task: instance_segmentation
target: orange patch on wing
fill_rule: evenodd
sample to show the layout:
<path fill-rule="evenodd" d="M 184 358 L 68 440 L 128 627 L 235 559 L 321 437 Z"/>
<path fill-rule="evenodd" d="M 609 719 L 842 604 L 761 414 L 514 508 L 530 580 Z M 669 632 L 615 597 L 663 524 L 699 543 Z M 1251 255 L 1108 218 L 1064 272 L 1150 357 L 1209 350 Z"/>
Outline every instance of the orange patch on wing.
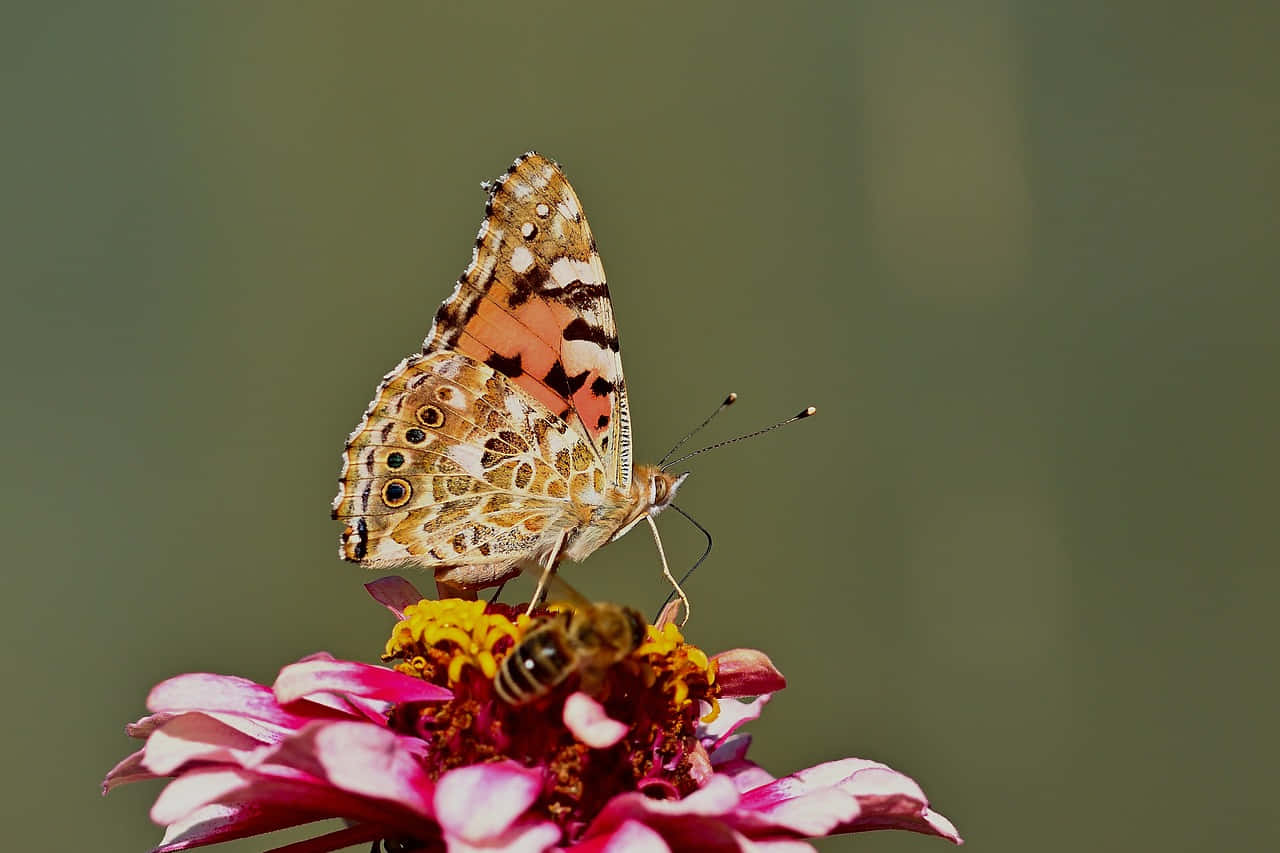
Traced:
<path fill-rule="evenodd" d="M 614 397 L 613 393 L 603 397 L 595 395 L 590 389 L 591 381 L 600 374 L 592 367 L 592 372 L 583 388 L 576 393 L 573 398 L 574 406 L 581 416 L 584 425 L 588 433 L 597 444 L 599 437 L 608 433 L 612 425 L 608 419 L 612 417 L 612 412 Z M 607 418 L 603 423 L 601 417 Z"/>

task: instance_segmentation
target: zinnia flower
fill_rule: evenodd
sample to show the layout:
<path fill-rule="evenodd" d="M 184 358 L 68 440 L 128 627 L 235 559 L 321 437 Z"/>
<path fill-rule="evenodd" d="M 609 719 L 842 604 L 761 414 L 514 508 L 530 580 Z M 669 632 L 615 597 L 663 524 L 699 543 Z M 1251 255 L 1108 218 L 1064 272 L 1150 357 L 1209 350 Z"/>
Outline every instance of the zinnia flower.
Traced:
<path fill-rule="evenodd" d="M 456 600 L 424 600 L 405 580 L 390 577 L 367 586 L 399 619 L 382 657 L 393 669 L 340 660 L 321 653 L 285 667 L 271 688 L 231 676 L 185 674 L 159 684 L 147 698 L 150 714 L 126 729 L 147 743 L 108 773 L 103 790 L 140 779 L 174 777 L 154 803 L 150 817 L 167 828 L 157 853 L 187 849 L 336 817 L 346 826 L 281 849 L 290 853 L 320 853 L 369 842 L 388 851 L 505 849 L 523 851 L 813 849 L 802 838 L 876 829 L 905 829 L 961 842 L 952 824 L 931 809 L 916 782 L 880 763 L 852 758 L 829 762 L 776 779 L 745 757 L 750 737 L 739 732 L 786 682 L 762 651 L 738 649 L 709 658 L 665 619 L 648 627 L 641 647 L 608 670 L 592 695 L 579 691 L 577 675 L 522 704 L 510 705 L 495 694 L 494 677 L 503 660 L 532 624 L 521 608 Z"/>

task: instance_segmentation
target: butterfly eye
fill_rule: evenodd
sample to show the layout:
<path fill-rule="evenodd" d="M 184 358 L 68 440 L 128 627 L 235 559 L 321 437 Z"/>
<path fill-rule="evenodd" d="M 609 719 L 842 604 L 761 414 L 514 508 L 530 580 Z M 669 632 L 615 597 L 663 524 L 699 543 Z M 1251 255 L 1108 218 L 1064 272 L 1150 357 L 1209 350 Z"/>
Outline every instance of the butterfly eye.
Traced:
<path fill-rule="evenodd" d="M 408 501 L 411 495 L 411 488 L 409 483 L 402 479 L 397 478 L 389 481 L 385 484 L 382 490 L 383 501 L 388 507 L 395 508 L 402 506 Z"/>
<path fill-rule="evenodd" d="M 668 493 L 668 487 L 665 479 L 655 478 L 654 483 L 654 495 L 653 502 L 656 504 L 661 504 L 667 499 Z"/>
<path fill-rule="evenodd" d="M 443 425 L 445 418 L 444 414 L 438 407 L 431 405 L 424 405 L 417 410 L 416 415 L 418 421 L 429 428 L 435 429 Z"/>

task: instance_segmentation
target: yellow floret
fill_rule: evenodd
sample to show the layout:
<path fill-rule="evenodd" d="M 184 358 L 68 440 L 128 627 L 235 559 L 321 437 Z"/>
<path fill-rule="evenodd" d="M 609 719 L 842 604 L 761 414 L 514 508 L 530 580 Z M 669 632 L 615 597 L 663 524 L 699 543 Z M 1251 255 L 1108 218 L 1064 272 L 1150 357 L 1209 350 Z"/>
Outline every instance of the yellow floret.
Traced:
<path fill-rule="evenodd" d="M 384 659 L 404 656 L 411 667 L 421 673 L 429 663 L 424 654 L 427 649 L 435 649 L 448 654 L 447 677 L 451 685 L 461 680 L 465 668 L 469 665 L 476 667 L 486 679 L 491 679 L 498 669 L 492 648 L 504 638 L 518 639 L 529 620 L 523 614 L 514 622 L 502 615 L 485 613 L 485 602 L 454 599 L 435 600 L 426 599 L 405 608 L 405 618 L 395 626 L 386 645 Z"/>

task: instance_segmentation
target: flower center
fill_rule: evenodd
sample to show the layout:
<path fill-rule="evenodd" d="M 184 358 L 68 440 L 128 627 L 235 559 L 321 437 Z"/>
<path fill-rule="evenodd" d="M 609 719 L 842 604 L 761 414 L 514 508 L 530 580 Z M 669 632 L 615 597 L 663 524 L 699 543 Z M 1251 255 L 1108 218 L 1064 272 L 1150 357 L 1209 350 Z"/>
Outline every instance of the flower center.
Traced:
<path fill-rule="evenodd" d="M 510 691 L 498 692 L 494 683 L 506 657 L 534 631 L 541 646 L 552 643 L 544 635 L 569 622 L 562 610 L 539 608 L 530 619 L 521 607 L 451 599 L 422 601 L 405 609 L 405 619 L 395 625 L 382 659 L 402 672 L 451 689 L 453 700 L 397 706 L 389 715 L 392 728 L 428 741 L 427 771 L 434 778 L 455 767 L 507 759 L 544 770 L 544 791 L 535 807 L 559 823 L 571 839 L 615 794 L 638 790 L 657 797 L 681 797 L 695 790 L 696 726 L 704 701 L 718 714 L 715 668 L 700 648 L 686 643 L 676 626 L 645 627 L 645 638 L 633 652 L 614 655 L 600 672 L 599 661 L 581 648 L 582 638 L 558 638 L 554 666 L 543 659 L 529 666 L 531 684 L 512 705 Z M 579 742 L 563 721 L 565 699 L 579 689 L 590 692 L 612 718 L 627 725 L 627 734 L 615 745 L 598 750 Z M 528 664 L 526 650 L 535 643 L 531 639 L 514 661 Z"/>

